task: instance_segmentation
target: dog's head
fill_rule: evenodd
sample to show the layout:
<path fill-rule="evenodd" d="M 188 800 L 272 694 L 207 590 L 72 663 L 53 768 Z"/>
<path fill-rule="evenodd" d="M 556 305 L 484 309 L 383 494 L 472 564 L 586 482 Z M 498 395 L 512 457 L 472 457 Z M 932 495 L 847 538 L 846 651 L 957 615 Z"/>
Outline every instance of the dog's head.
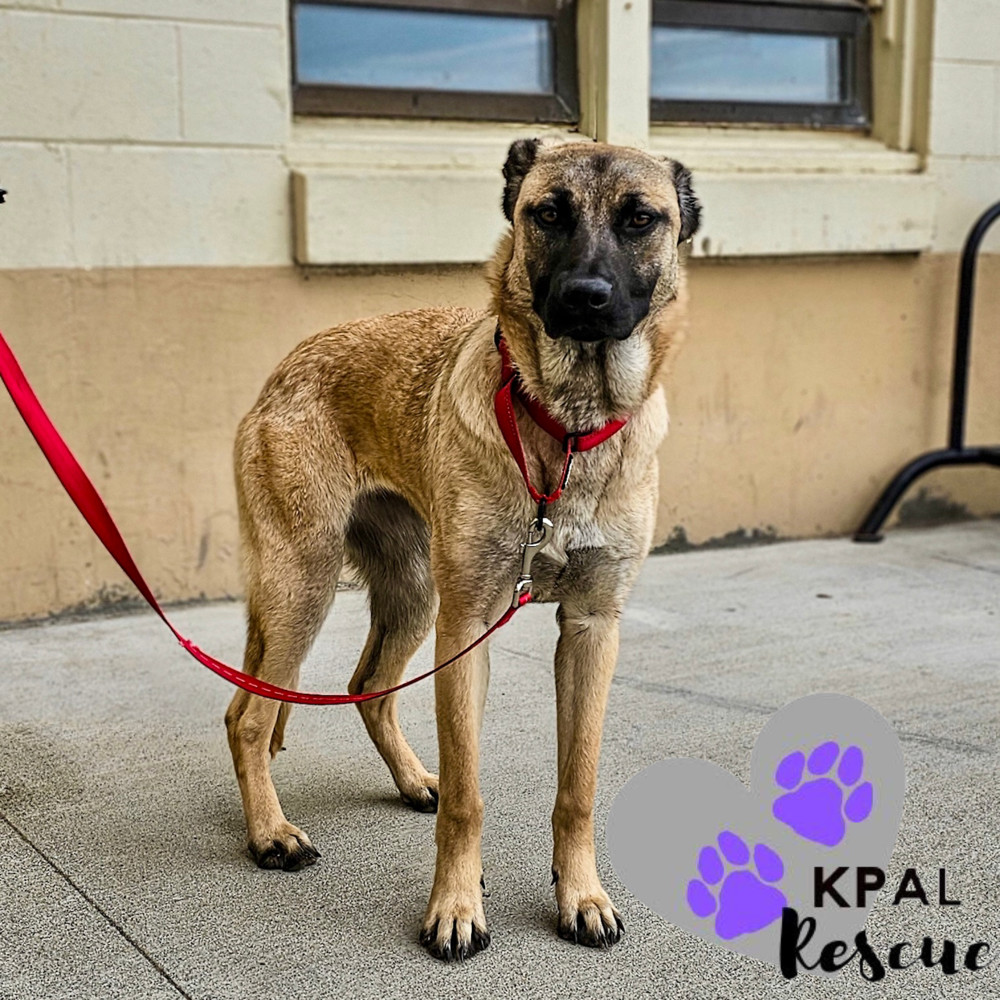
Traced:
<path fill-rule="evenodd" d="M 504 169 L 503 211 L 513 227 L 513 238 L 504 267 L 505 291 L 534 315 L 520 319 L 536 319 L 548 337 L 586 343 L 630 338 L 645 318 L 676 297 L 678 284 L 678 247 L 697 230 L 701 208 L 691 188 L 689 172 L 680 164 L 633 149 L 602 144 L 575 143 L 546 148 L 535 138 L 513 142 Z"/>

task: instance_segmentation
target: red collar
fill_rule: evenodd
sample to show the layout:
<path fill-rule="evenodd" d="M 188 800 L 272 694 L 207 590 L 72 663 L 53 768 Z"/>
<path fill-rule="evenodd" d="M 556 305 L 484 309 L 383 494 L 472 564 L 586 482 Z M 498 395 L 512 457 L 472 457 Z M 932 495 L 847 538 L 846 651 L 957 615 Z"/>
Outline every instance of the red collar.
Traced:
<path fill-rule="evenodd" d="M 570 432 L 542 404 L 524 389 L 517 371 L 512 364 L 507 346 L 498 328 L 496 342 L 502 361 L 500 386 L 494 398 L 494 409 L 500 431 L 521 473 L 532 499 L 537 503 L 547 503 L 558 499 L 568 480 L 573 455 L 577 452 L 587 451 L 604 442 L 624 427 L 630 418 L 626 417 L 611 421 L 599 428 L 584 432 Z M 564 465 L 559 484 L 554 492 L 546 495 L 537 490 L 530 481 L 520 435 L 513 406 L 514 397 L 521 404 L 535 423 L 564 447 L 565 453 Z"/>

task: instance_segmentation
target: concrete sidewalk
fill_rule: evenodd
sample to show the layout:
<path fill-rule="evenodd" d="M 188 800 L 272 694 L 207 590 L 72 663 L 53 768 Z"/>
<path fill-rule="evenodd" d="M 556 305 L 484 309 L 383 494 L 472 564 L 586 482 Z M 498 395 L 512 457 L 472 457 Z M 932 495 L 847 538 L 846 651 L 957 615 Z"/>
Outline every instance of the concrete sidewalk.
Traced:
<path fill-rule="evenodd" d="M 555 787 L 555 727 L 551 664 L 556 635 L 551 608 L 528 608 L 493 641 L 493 671 L 483 740 L 484 854 L 492 946 L 462 967 L 443 966 L 425 955 L 415 940 L 434 865 L 434 819 L 405 809 L 352 708 L 296 709 L 273 773 L 285 810 L 324 853 L 320 864 L 295 874 L 258 871 L 245 853 L 243 820 L 221 720 L 231 689 L 183 654 L 152 614 L 0 631 L 0 997 L 26 1000 L 117 997 L 264 998 L 396 997 L 577 998 L 958 997 L 1000 997 L 1000 754 L 1000 521 L 890 535 L 880 547 L 824 540 L 650 558 L 623 620 L 621 656 L 607 721 L 597 811 L 600 829 L 617 790 L 648 763 L 672 756 L 705 757 L 747 781 L 750 749 L 769 715 L 789 700 L 820 690 L 860 697 L 882 712 L 900 734 L 908 773 L 907 803 L 890 874 L 945 867 L 959 907 L 892 906 L 883 892 L 869 920 L 869 935 L 882 954 L 896 941 L 991 941 L 994 966 L 945 978 L 937 968 L 891 972 L 880 985 L 862 982 L 855 964 L 829 981 L 783 981 L 774 969 L 700 942 L 652 914 L 618 882 L 598 841 L 605 884 L 623 914 L 628 932 L 620 945 L 603 954 L 564 943 L 554 935 L 549 818 Z M 304 687 L 343 691 L 367 629 L 363 594 L 343 592 L 304 672 Z M 241 659 L 242 608 L 225 603 L 177 611 L 176 622 L 205 649 L 233 664 Z M 402 695 L 403 728 L 428 767 L 436 762 L 432 683 Z M 431 666 L 427 644 L 410 670 Z"/>

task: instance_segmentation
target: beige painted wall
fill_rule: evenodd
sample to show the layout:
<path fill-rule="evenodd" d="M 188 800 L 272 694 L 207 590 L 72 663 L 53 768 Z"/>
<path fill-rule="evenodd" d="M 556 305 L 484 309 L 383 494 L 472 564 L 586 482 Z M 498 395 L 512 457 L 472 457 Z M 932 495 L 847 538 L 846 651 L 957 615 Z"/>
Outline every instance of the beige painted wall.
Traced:
<path fill-rule="evenodd" d="M 672 430 L 663 454 L 659 541 L 678 533 L 697 544 L 740 530 L 789 537 L 849 532 L 888 476 L 908 457 L 943 441 L 956 259 L 941 255 L 726 263 L 695 261 L 692 266 L 692 330 L 668 382 Z M 108 502 L 154 590 L 166 600 L 239 593 L 230 449 L 235 427 L 274 364 L 298 339 L 326 325 L 372 313 L 443 303 L 482 305 L 486 291 L 476 268 L 305 276 L 293 269 L 164 269 L 0 272 L 0 310 L 5 332 L 42 399 Z M 63 495 L 5 394 L 0 402 L 0 621 L 105 602 L 133 593 Z M 987 334 L 1000 324 L 1000 256 L 983 260 L 970 440 L 995 441 L 1000 435 L 1000 340 Z M 976 513 L 1000 513 L 1000 474 L 987 469 L 926 480 Z"/>
<path fill-rule="evenodd" d="M 508 141 L 536 126 L 292 120 L 287 0 L 0 0 L 5 99 L 0 102 L 0 185 L 10 193 L 0 212 L 0 322 L 39 391 L 109 502 L 156 590 L 167 600 L 238 592 L 230 450 L 235 425 L 277 360 L 303 335 L 348 318 L 433 303 L 483 304 L 486 292 L 475 266 L 411 266 L 485 257 L 499 227 L 499 167 Z M 934 36 L 930 52 L 877 16 L 876 66 L 911 80 L 894 84 L 900 119 L 873 138 L 833 132 L 654 128 L 649 146 L 691 164 L 707 211 L 692 265 L 692 333 L 670 381 L 673 431 L 664 449 L 658 538 L 700 544 L 735 533 L 796 537 L 848 532 L 899 464 L 944 440 L 956 253 L 975 215 L 1000 195 L 1000 13 L 994 0 L 931 1 L 891 7 L 909 13 L 914 37 Z M 0 621 L 106 601 L 132 593 L 60 491 L 4 395 L 0 397 Z M 1000 431 L 1000 256 L 991 256 L 981 273 L 970 440 L 997 441 Z M 924 485 L 977 514 L 1000 513 L 1000 477 L 990 469 L 929 476 Z M 398 271 L 305 274 L 292 267 L 296 236 L 302 258 L 322 262 L 401 261 Z M 608 115 L 636 117 L 634 87 L 609 86 Z M 311 196 L 292 198 L 292 176 L 305 177 Z M 1000 251 L 1000 227 L 985 248 Z"/>
<path fill-rule="evenodd" d="M 851 532 L 892 474 L 915 454 L 945 444 L 957 260 L 952 254 L 708 264 L 696 261 L 693 268 L 692 332 L 668 381 L 673 425 L 662 456 L 660 535 L 682 528 L 691 542 L 698 543 L 735 531 L 803 537 Z M 1000 256 L 989 256 L 981 264 L 968 441 L 1000 444 L 1000 340 L 991 334 L 1000 319 Z M 991 469 L 932 474 L 921 482 L 931 496 L 947 497 L 976 514 L 1000 513 L 1000 472 Z"/>

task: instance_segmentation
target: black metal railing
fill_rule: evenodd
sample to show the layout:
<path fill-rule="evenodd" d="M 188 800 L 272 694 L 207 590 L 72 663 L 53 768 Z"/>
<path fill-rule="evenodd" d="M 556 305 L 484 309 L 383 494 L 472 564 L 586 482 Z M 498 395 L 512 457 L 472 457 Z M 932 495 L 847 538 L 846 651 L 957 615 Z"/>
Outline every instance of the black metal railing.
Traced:
<path fill-rule="evenodd" d="M 971 332 L 975 276 L 980 245 L 989 228 L 1000 216 L 1000 201 L 985 211 L 974 224 L 967 238 L 962 252 L 957 310 L 948 443 L 947 447 L 920 455 L 901 469 L 880 495 L 853 537 L 856 542 L 877 542 L 882 540 L 880 529 L 902 495 L 916 479 L 932 469 L 944 466 L 987 465 L 1000 468 L 1000 445 L 966 447 L 965 439 Z"/>

